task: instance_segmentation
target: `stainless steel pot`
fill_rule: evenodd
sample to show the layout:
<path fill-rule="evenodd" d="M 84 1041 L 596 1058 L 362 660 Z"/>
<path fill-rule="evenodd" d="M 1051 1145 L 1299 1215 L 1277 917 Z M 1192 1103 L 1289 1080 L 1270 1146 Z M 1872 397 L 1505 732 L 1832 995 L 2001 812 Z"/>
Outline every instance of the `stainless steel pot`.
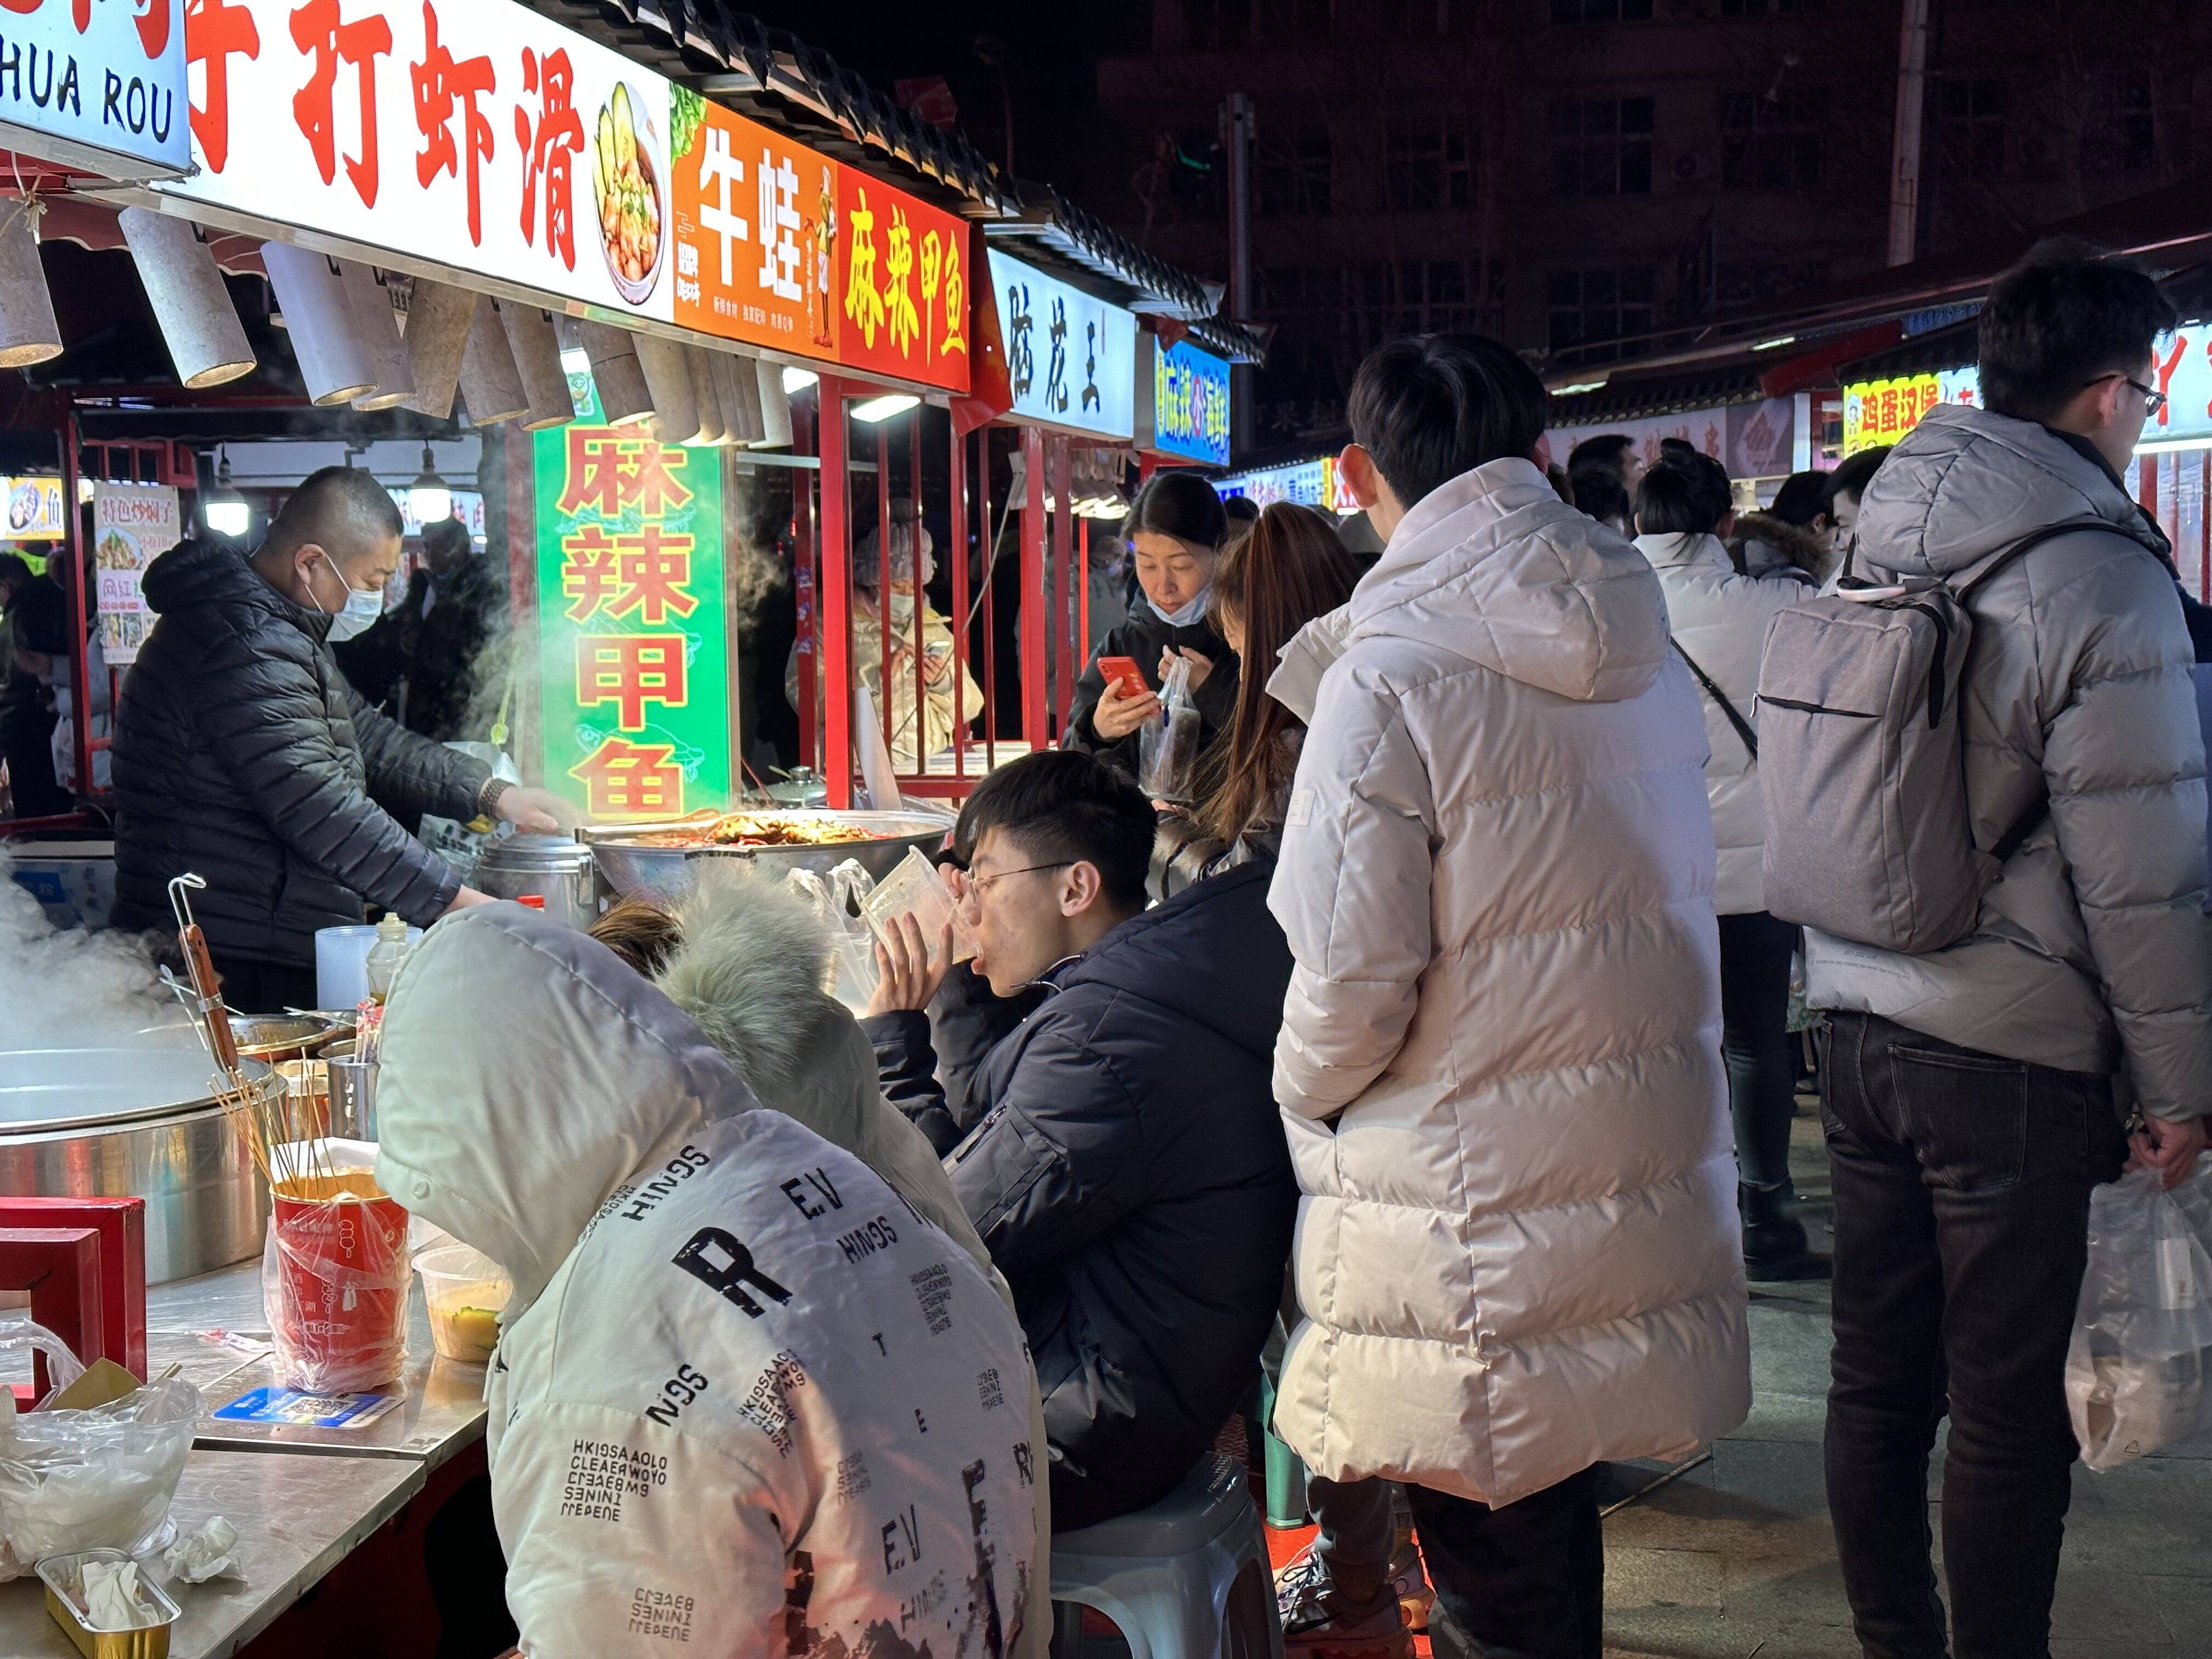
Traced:
<path fill-rule="evenodd" d="M 33 1049 L 0 1054 L 0 1191 L 51 1196 L 138 1196 L 146 1199 L 146 1275 L 149 1285 L 190 1276 L 259 1255 L 268 1202 L 244 1139 L 212 1093 L 211 1061 L 197 1048 L 110 1048 Z M 244 1069 L 257 1087 L 281 1086 L 267 1064 L 247 1060 Z"/>
<path fill-rule="evenodd" d="M 649 833 L 700 828 L 699 823 L 676 822 L 587 828 L 574 832 L 596 862 L 602 886 L 611 896 L 675 902 L 688 896 L 696 882 L 698 860 L 744 860 L 757 871 L 779 881 L 793 868 L 824 872 L 848 860 L 855 860 L 880 881 L 916 847 L 929 853 L 940 845 L 952 824 L 950 819 L 924 812 L 827 811 L 802 815 L 832 819 L 867 830 L 872 839 L 822 844 L 750 848 L 731 846 L 686 847 L 653 846 L 638 839 Z"/>
<path fill-rule="evenodd" d="M 519 834 L 495 839 L 480 856 L 470 883 L 479 890 L 498 898 L 541 900 L 545 914 L 580 931 L 589 927 L 599 914 L 591 851 L 571 836 Z"/>

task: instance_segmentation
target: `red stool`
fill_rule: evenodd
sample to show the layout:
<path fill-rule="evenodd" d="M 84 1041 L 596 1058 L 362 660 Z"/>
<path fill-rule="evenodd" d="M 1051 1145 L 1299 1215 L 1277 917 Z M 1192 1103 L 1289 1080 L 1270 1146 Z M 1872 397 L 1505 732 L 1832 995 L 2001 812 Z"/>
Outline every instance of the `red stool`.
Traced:
<path fill-rule="evenodd" d="M 102 1307 L 100 1355 L 123 1366 L 143 1382 L 148 1380 L 145 1258 L 145 1201 L 143 1198 L 31 1197 L 0 1196 L 0 1227 L 91 1227 L 100 1232 Z M 79 1350 L 80 1355 L 88 1364 L 95 1355 Z"/>
<path fill-rule="evenodd" d="M 102 1353 L 101 1239 L 94 1227 L 0 1227 L 0 1288 L 30 1291 L 32 1319 L 58 1336 L 81 1360 L 87 1362 Z M 20 1387 L 15 1390 L 19 1405 L 28 1406 L 43 1397 L 51 1386 L 44 1354 L 34 1356 L 33 1382 L 27 1399 Z"/>

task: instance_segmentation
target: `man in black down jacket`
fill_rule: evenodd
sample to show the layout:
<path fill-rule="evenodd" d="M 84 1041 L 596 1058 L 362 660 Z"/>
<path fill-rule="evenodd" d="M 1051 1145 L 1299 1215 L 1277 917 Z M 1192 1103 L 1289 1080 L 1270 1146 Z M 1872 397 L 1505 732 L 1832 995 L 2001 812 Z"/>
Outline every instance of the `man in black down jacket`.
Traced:
<path fill-rule="evenodd" d="M 314 933 L 321 927 L 362 923 L 366 899 L 425 927 L 452 908 L 485 901 L 395 821 L 428 811 L 466 821 L 485 810 L 527 829 L 557 830 L 552 796 L 493 781 L 484 765 L 405 731 L 366 705 L 336 667 L 326 641 L 369 621 L 398 556 L 403 521 L 385 490 L 368 473 L 334 466 L 311 475 L 289 497 L 252 558 L 224 542 L 187 540 L 155 560 L 143 578 L 144 598 L 159 617 L 125 684 L 112 746 L 118 803 L 116 927 L 173 927 L 166 884 L 189 870 L 209 883 L 193 902 L 233 1006 L 252 1012 L 314 1005 Z"/>
<path fill-rule="evenodd" d="M 951 1107 L 943 1098 L 927 1006 L 948 951 L 908 925 L 867 1023 L 888 1096 L 940 1145 L 965 1133 L 945 1161 L 957 1192 L 1013 1291 L 1042 1389 L 1055 1529 L 1078 1528 L 1157 1502 L 1187 1474 L 1256 1376 L 1258 1356 L 1280 1297 L 1297 1191 L 1270 1085 L 1271 1056 L 1291 964 L 1282 934 L 1266 908 L 1267 870 L 1255 866 L 1203 882 L 1150 912 L 1142 908 L 1154 816 L 1133 786 L 1089 756 L 1050 750 L 1018 760 L 986 780 L 965 805 L 956 837 L 970 872 L 958 884 L 978 947 L 975 973 L 1002 997 L 1041 984 L 1043 1000 L 983 1056 Z"/>

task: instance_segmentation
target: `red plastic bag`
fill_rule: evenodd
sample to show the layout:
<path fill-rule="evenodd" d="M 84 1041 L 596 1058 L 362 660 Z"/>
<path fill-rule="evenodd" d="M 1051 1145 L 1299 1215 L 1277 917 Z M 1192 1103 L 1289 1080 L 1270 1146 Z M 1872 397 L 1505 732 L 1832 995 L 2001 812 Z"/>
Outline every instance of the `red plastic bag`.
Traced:
<path fill-rule="evenodd" d="M 404 1369 L 410 1277 L 407 1212 L 394 1199 L 342 1190 L 334 1196 L 301 1197 L 279 1191 L 274 1195 L 264 1261 L 264 1299 L 272 1333 L 278 1376 L 283 1384 L 316 1394 L 342 1394 L 373 1388 L 397 1378 Z M 339 1176 L 336 1182 L 374 1192 L 367 1177 Z"/>

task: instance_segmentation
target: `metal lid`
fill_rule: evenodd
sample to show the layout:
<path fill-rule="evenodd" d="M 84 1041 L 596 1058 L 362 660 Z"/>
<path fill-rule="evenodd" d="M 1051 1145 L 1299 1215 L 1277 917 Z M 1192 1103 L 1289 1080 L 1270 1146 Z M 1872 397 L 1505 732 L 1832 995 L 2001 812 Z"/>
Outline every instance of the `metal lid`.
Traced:
<path fill-rule="evenodd" d="M 480 854 L 477 869 L 510 873 L 566 875 L 586 871 L 592 866 L 591 849 L 568 835 L 515 834 L 495 841 Z"/>

